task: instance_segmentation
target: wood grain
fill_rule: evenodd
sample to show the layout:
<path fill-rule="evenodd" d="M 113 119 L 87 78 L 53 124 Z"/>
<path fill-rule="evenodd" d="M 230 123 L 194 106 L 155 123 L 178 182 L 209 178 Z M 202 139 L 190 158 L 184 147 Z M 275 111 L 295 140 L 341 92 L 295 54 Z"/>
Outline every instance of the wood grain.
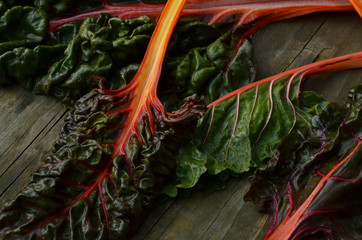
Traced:
<path fill-rule="evenodd" d="M 135 237 L 134 240 L 170 239 L 174 240 L 189 239 L 215 240 L 220 239 L 261 239 L 267 229 L 268 221 L 267 215 L 258 213 L 256 208 L 250 203 L 245 203 L 242 199 L 249 186 L 246 178 L 230 179 L 225 190 L 212 193 L 194 192 L 191 197 L 167 201 L 154 209 Z M 41 159 L 47 154 L 58 135 L 67 111 L 63 105 L 50 97 L 42 96 L 35 96 L 23 90 L 18 86 L 12 86 L 0 89 L 0 207 L 10 198 L 15 196 L 18 191 L 29 182 L 31 174 L 41 163 Z M 328 14 L 317 14 L 273 24 L 260 31 L 254 36 L 255 60 L 258 71 L 257 78 L 261 79 L 273 75 L 282 71 L 316 61 L 362 50 L 362 22 L 356 13 L 330 13 Z M 307 90 L 315 90 L 331 100 L 341 101 L 346 98 L 347 91 L 351 86 L 362 83 L 362 69 L 334 74 L 328 74 L 312 78 L 306 81 L 303 88 Z"/>
<path fill-rule="evenodd" d="M 21 188 L 29 183 L 31 174 L 41 165 L 41 160 L 49 150 L 54 142 L 58 137 L 60 129 L 63 124 L 63 118 L 67 110 L 63 105 L 52 98 L 44 96 L 36 96 L 23 90 L 18 85 L 0 89 L 0 149 L 0 206 L 3 206 L 5 201 L 15 196 Z"/>

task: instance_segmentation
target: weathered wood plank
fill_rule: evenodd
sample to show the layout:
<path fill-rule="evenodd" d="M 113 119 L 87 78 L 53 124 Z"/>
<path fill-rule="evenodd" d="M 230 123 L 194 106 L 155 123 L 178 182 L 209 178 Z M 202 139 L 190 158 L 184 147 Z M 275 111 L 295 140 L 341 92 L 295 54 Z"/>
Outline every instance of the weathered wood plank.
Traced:
<path fill-rule="evenodd" d="M 362 25 L 360 17 L 354 13 L 328 13 L 324 14 L 317 14 L 273 24 L 257 33 L 255 37 L 255 61 L 258 68 L 257 78 L 261 79 L 278 73 L 282 71 L 305 65 L 314 62 L 355 52 L 362 51 Z M 311 78 L 304 83 L 303 89 L 316 91 L 329 100 L 340 102 L 346 98 L 349 89 L 361 82 L 362 70 L 354 70 L 354 71 L 326 74 Z M 269 43 L 266 39 L 269 36 L 273 36 L 271 42 L 278 42 L 277 46 L 287 46 L 278 48 L 272 47 L 268 47 Z M 312 37 L 306 41 L 303 37 L 304 30 Z M 312 35 L 306 27 L 311 27 L 316 30 Z M 309 22 L 321 23 L 318 27 Z M 291 37 L 291 42 L 297 42 L 293 50 L 293 44 L 289 42 Z M 304 44 L 300 44 L 300 39 L 303 39 Z"/>
<path fill-rule="evenodd" d="M 1 144 L 0 149 L 0 184 L 0 207 L 8 199 L 15 196 L 18 191 L 30 181 L 31 174 L 35 169 L 41 165 L 41 160 L 51 147 L 55 139 L 58 138 L 60 127 L 63 125 L 61 120 L 67 110 L 63 105 L 52 98 L 44 96 L 36 96 L 23 90 L 18 86 L 14 86 L 4 89 L 7 92 L 1 96 L 0 114 L 0 140 Z"/>
<path fill-rule="evenodd" d="M 152 231 L 145 236 L 145 239 L 201 239 L 210 227 L 212 227 L 213 219 L 216 220 L 221 215 L 224 208 L 230 204 L 230 198 L 235 194 L 242 197 L 245 193 L 247 189 L 244 182 L 240 184 L 239 180 L 234 180 L 228 184 L 228 187 L 223 191 L 211 193 L 197 192 L 190 198 L 185 198 L 177 200 L 173 204 L 162 217 L 154 227 Z"/>

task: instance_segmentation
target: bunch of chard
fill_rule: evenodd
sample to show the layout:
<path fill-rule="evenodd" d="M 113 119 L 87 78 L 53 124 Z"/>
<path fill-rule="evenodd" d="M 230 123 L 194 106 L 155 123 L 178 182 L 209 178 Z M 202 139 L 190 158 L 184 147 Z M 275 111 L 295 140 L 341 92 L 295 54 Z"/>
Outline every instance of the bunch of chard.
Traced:
<path fill-rule="evenodd" d="M 255 71 L 251 59 L 251 47 L 247 37 L 269 23 L 318 11 L 351 11 L 354 7 L 347 1 L 244 1 L 169 0 L 167 4 L 139 2 L 125 5 L 110 1 L 36 1 L 28 6 L 19 6 L 16 1 L 0 1 L 0 83 L 7 84 L 16 81 L 35 93 L 54 95 L 74 108 L 67 118 L 59 139 L 42 167 L 33 175 L 32 182 L 12 201 L 5 206 L 0 216 L 0 237 L 7 239 L 127 239 L 137 228 L 152 204 L 162 192 L 176 196 L 178 188 L 192 188 L 205 172 L 215 175 L 228 171 L 238 174 L 264 166 L 267 160 L 272 157 L 267 168 L 256 175 L 248 197 L 274 210 L 273 224 L 265 239 L 300 239 L 311 236 L 344 237 L 360 237 L 360 213 L 346 221 L 342 220 L 351 214 L 350 206 L 361 209 L 357 195 L 347 189 L 353 204 L 332 210 L 312 205 L 313 200 L 319 203 L 317 195 L 325 189 L 329 181 L 339 181 L 350 184 L 352 189 L 358 189 L 361 169 L 358 158 L 361 139 L 357 128 L 362 121 L 357 117 L 361 104 L 358 88 L 354 94 L 354 101 L 347 110 L 335 107 L 313 93 L 300 93 L 301 80 L 320 73 L 362 67 L 362 52 L 301 67 L 254 83 Z M 278 153 L 307 147 L 308 164 L 313 165 L 317 175 L 310 174 L 310 169 L 302 170 L 297 156 L 278 160 Z M 309 174 L 320 181 L 306 194 L 295 190 L 291 184 L 294 179 Z M 260 183 L 269 178 L 269 166 L 276 170 L 284 160 L 291 165 L 271 176 L 270 184 L 259 187 Z M 325 225 L 312 226 L 311 215 L 326 216 Z M 357 173 L 343 175 L 343 168 L 356 164 Z M 324 127 L 323 119 L 335 114 L 336 123 Z M 286 135 L 296 143 L 288 147 L 282 140 Z M 318 143 L 311 149 L 304 144 L 318 138 Z M 328 157 L 329 152 L 338 152 L 338 162 Z M 361 7 L 359 1 L 351 1 L 360 13 Z M 339 146 L 327 147 L 331 142 L 346 143 Z M 322 199 L 335 203 L 332 194 Z M 274 181 L 273 176 L 277 176 L 287 186 Z M 334 137 L 325 138 L 327 128 Z M 340 129 L 347 129 L 339 141 Z M 176 25 L 179 15 L 186 17 Z M 300 129 L 307 131 L 300 134 Z M 329 162 L 337 163 L 334 167 Z"/>

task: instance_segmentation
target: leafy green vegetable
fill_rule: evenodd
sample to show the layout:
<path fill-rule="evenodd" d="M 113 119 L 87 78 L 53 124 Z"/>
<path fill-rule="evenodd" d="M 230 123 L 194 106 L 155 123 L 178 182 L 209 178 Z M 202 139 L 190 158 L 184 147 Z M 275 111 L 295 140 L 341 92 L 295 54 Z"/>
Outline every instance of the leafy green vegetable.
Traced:
<path fill-rule="evenodd" d="M 107 77 L 112 88 L 116 89 L 120 87 L 119 78 L 121 72 L 127 71 L 127 68 L 130 63 L 140 62 L 154 28 L 154 24 L 149 17 L 142 17 L 137 19 L 125 20 L 117 18 L 112 18 L 108 15 L 103 14 L 98 18 L 87 18 L 81 25 L 77 23 L 70 23 L 59 28 L 55 33 L 58 44 L 49 46 L 45 45 L 40 45 L 34 49 L 22 48 L 16 48 L 0 56 L 0 73 L 3 73 L 1 77 L 4 81 L 9 82 L 14 80 L 18 81 L 28 89 L 36 93 L 53 95 L 60 99 L 66 103 L 71 104 L 80 97 L 100 84 L 93 77 Z M 21 71 L 25 66 L 34 66 L 26 72 Z"/>
<path fill-rule="evenodd" d="M 156 29 L 141 67 L 130 84 L 116 90 L 96 89 L 77 101 L 75 108 L 68 116 L 60 138 L 53 147 L 52 154 L 45 161 L 45 165 L 34 174 L 30 185 L 19 193 L 17 197 L 4 208 L 0 215 L 0 239 L 17 239 L 21 238 L 34 239 L 126 239 L 137 227 L 148 209 L 156 197 L 161 194 L 164 178 L 171 174 L 176 163 L 172 158 L 174 149 L 187 137 L 188 133 L 185 129 L 192 129 L 198 119 L 204 112 L 204 105 L 200 105 L 197 97 L 185 98 L 185 105 L 171 114 L 164 111 L 156 95 L 156 89 L 159 77 L 159 71 L 173 29 L 185 1 L 181 2 L 173 1 L 166 6 L 167 10 L 160 21 L 161 27 Z"/>
<path fill-rule="evenodd" d="M 254 66 L 251 60 L 252 56 L 252 50 L 251 45 L 247 40 L 238 50 L 237 45 L 237 35 L 227 32 L 206 46 L 194 47 L 187 51 L 186 54 L 176 56 L 170 55 L 166 56 L 163 75 L 161 75 L 160 86 L 158 90 L 164 105 L 167 110 L 174 110 L 178 108 L 179 100 L 196 93 L 205 97 L 205 102 L 210 103 L 215 100 L 231 91 L 235 90 L 254 81 L 255 77 L 255 71 Z M 185 26 L 194 30 L 193 24 L 208 26 L 197 22 L 193 22 Z M 182 38 L 173 45 L 178 47 L 178 42 L 186 39 Z M 217 31 L 213 28 L 209 27 L 208 33 L 212 30 Z M 180 31 L 179 35 L 183 36 L 183 31 Z M 173 46 L 169 49 L 172 53 Z M 238 54 L 234 57 L 236 50 Z"/>
<path fill-rule="evenodd" d="M 99 90 L 95 90 L 83 97 L 76 103 L 75 108 L 68 116 L 61 133 L 61 137 L 55 144 L 52 150 L 52 154 L 45 161 L 45 165 L 39 169 L 33 176 L 31 184 L 20 193 L 17 198 L 5 207 L 0 215 L 0 239 L 17 239 L 21 238 L 36 239 L 41 236 L 42 239 L 108 239 L 127 239 L 137 228 L 163 187 L 165 177 L 171 174 L 176 163 L 172 158 L 172 153 L 187 135 L 181 133 L 196 124 L 196 120 L 202 109 L 195 106 L 190 101 L 180 112 L 193 110 L 184 117 L 172 122 L 165 119 L 157 112 L 150 112 L 155 123 L 152 127 L 148 124 L 147 115 L 143 115 L 137 125 L 137 134 L 133 134 L 127 142 L 125 152 L 114 157 L 114 152 L 117 148 L 117 143 L 127 129 L 120 127 L 130 113 L 126 110 L 129 103 L 122 102 L 124 96 L 111 96 Z M 156 128 L 156 135 L 152 135 L 151 128 Z"/>
<path fill-rule="evenodd" d="M 361 190 L 362 184 L 361 166 L 362 148 L 362 117 L 361 113 L 362 103 L 362 87 L 360 86 L 351 92 L 354 101 L 346 109 L 336 105 L 329 105 L 318 115 L 314 116 L 309 127 L 295 129 L 285 138 L 266 168 L 259 170 L 253 178 L 250 190 L 245 198 L 251 200 L 259 206 L 260 210 L 272 212 L 271 226 L 268 233 L 263 239 L 358 239 L 362 237 L 362 207 L 361 200 L 362 194 Z"/>
<path fill-rule="evenodd" d="M 301 129 L 309 126 L 314 116 L 320 112 L 327 104 L 325 100 L 311 92 L 305 92 L 299 95 L 301 81 L 306 77 L 324 72 L 334 71 L 343 68 L 347 69 L 361 66 L 361 52 L 351 55 L 318 62 L 295 69 L 250 84 L 227 95 L 208 105 L 209 110 L 200 120 L 190 143 L 181 147 L 177 156 L 179 161 L 174 182 L 168 187 L 166 192 L 174 196 L 176 192 L 175 187 L 182 188 L 189 188 L 194 186 L 202 174 L 206 173 L 216 175 L 224 171 L 229 171 L 238 174 L 248 171 L 252 168 L 259 168 L 264 166 L 269 158 L 273 156 L 277 147 L 285 135 L 294 129 Z"/>
<path fill-rule="evenodd" d="M 181 20 L 167 49 L 171 35 L 186 0 L 169 0 L 165 12 L 157 19 L 163 6 L 151 0 L 142 2 L 137 8 L 131 4 L 111 5 L 125 1 L 100 1 L 36 0 L 32 3 L 20 2 L 21 6 L 14 6 L 18 1 L 0 1 L 0 85 L 17 81 L 33 92 L 52 95 L 71 105 L 86 93 L 75 105 L 50 156 L 45 161 L 45 165 L 34 174 L 31 184 L 0 212 L 0 238 L 9 239 L 125 239 L 136 229 L 145 213 L 162 191 L 175 195 L 178 188 L 192 188 L 205 172 L 215 175 L 213 183 L 222 183 L 228 176 L 228 171 L 238 174 L 263 165 L 273 154 L 281 139 L 295 128 L 306 128 L 327 102 L 309 92 L 299 96 L 299 83 L 305 76 L 333 70 L 361 67 L 361 53 L 327 61 L 292 71 L 253 84 L 255 72 L 251 59 L 252 55 L 250 43 L 244 39 L 262 27 L 271 22 L 316 11 L 337 10 L 351 10 L 351 6 L 342 0 L 309 2 L 297 1 L 264 2 L 251 1 L 246 4 L 218 1 L 209 6 L 207 1 L 195 0 L 183 12 L 194 17 Z M 190 145 L 180 146 L 188 139 L 198 120 L 205 112 L 205 103 L 197 96 L 203 95 L 210 109 L 200 122 Z M 202 23 L 196 15 L 206 15 L 212 13 L 212 18 Z M 171 177 L 177 182 L 165 187 L 165 183 Z M 120 19 L 109 14 L 127 17 L 133 16 L 139 18 Z M 232 21 L 218 22 L 234 15 Z M 152 17 L 138 17 L 145 14 Z"/>
<path fill-rule="evenodd" d="M 47 32 L 48 24 L 48 20 L 46 16 L 46 13 L 41 10 L 31 7 L 27 7 L 17 6 L 8 10 L 1 15 L 0 20 L 0 55 L 17 47 L 31 47 L 42 41 L 44 39 Z M 7 78 L 0 78 L 5 80 Z"/>
<path fill-rule="evenodd" d="M 107 78 L 106 85 L 110 90 L 125 86 L 134 77 L 155 25 L 149 17 L 142 17 L 124 20 L 117 18 L 113 18 L 107 14 L 101 14 L 99 18 L 90 17 L 84 20 L 81 24 L 76 22 L 66 24 L 57 29 L 54 33 L 56 39 L 55 44 L 45 46 L 49 41 L 34 48 L 15 48 L 0 55 L 0 73 L 3 84 L 18 81 L 26 88 L 37 94 L 46 94 L 55 96 L 71 106 L 77 99 L 98 86 L 99 82 L 94 77 L 102 77 Z M 251 48 L 249 43 L 245 42 L 231 64 L 227 66 L 237 49 L 237 35 L 230 32 L 232 24 L 217 24 L 210 26 L 202 22 L 184 20 L 177 26 L 165 63 L 165 70 L 161 78 L 160 94 L 168 109 L 178 109 L 182 103 L 182 99 L 195 93 L 200 95 L 205 94 L 204 88 L 210 89 L 207 98 L 209 102 L 252 81 L 254 73 L 253 66 L 251 62 Z M 190 32 L 197 32 L 203 37 L 190 39 Z M 245 73 L 250 75 L 242 76 L 238 79 L 232 76 Z M 24 71 L 24 66 L 31 66 Z"/>

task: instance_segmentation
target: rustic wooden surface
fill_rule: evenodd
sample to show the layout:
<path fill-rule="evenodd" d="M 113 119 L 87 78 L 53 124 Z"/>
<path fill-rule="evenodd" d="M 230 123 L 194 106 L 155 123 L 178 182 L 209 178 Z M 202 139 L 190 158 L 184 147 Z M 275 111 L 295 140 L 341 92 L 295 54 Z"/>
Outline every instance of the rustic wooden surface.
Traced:
<path fill-rule="evenodd" d="M 196 192 L 187 198 L 170 200 L 155 208 L 151 215 L 141 227 L 134 240 L 148 239 L 170 239 L 174 240 L 189 239 L 201 239 L 205 240 L 218 239 L 239 239 L 248 240 L 261 239 L 267 229 L 268 221 L 268 215 L 257 213 L 257 209 L 251 204 L 243 202 L 243 196 L 249 188 L 246 178 L 230 179 L 225 190 L 212 193 Z M 10 198 L 14 196 L 22 187 L 28 183 L 31 173 L 41 164 L 41 160 L 47 153 L 57 137 L 67 110 L 63 105 L 50 97 L 42 96 L 35 96 L 23 90 L 18 86 L 12 86 L 0 89 L 0 207 Z M 327 14 L 316 14 L 273 24 L 260 31 L 254 36 L 255 60 L 258 71 L 257 78 L 261 79 L 283 71 L 316 61 L 362 50 L 362 22 L 356 13 L 329 13 Z M 346 98 L 347 90 L 352 86 L 362 82 L 362 69 L 331 74 L 327 74 L 309 79 L 305 83 L 303 88 L 316 90 L 329 99 L 340 102 Z"/>

